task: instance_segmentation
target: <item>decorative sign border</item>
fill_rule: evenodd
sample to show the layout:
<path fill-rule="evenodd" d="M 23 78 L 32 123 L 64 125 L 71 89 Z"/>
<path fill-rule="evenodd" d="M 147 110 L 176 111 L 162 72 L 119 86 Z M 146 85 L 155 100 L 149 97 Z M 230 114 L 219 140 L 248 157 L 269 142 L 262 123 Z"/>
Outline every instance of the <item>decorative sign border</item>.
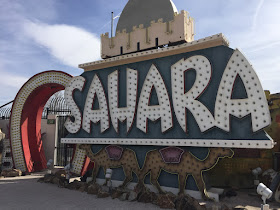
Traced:
<path fill-rule="evenodd" d="M 82 171 L 85 161 L 86 156 L 86 152 L 85 150 L 79 149 L 79 145 L 76 145 L 76 148 L 73 160 L 72 161 L 72 165 L 71 172 L 75 174 L 80 175 Z"/>
<path fill-rule="evenodd" d="M 238 140 L 208 139 L 131 139 L 125 138 L 121 139 L 115 138 L 62 138 L 60 143 L 66 143 L 73 144 L 79 142 L 79 144 L 107 144 L 130 145 L 142 145 L 165 146 L 180 146 L 203 147 L 214 147 L 237 148 L 248 148 L 269 149 L 273 149 L 275 142 L 268 136 L 269 140 Z"/>
<path fill-rule="evenodd" d="M 23 148 L 21 129 L 21 119 L 24 105 L 29 102 L 27 100 L 34 90 L 35 90 L 41 86 L 48 84 L 59 84 L 65 86 L 70 81 L 72 77 L 68 74 L 63 72 L 57 71 L 47 71 L 38 74 L 29 79 L 23 86 L 18 93 L 13 104 L 10 121 L 10 133 L 11 147 L 13 155 L 14 167 L 23 171 L 27 171 L 28 170 L 26 166 L 24 153 Z M 81 150 L 77 148 L 73 160 L 73 171 L 78 174 L 80 174 L 82 168 L 84 163 L 85 158 L 85 154 L 84 150 Z"/>

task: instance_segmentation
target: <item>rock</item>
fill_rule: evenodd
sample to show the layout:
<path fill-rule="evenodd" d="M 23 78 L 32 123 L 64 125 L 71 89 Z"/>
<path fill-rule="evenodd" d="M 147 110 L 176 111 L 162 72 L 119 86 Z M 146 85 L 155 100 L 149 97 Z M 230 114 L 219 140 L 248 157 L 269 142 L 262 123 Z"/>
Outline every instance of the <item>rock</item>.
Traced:
<path fill-rule="evenodd" d="M 132 201 L 136 201 L 137 199 L 138 193 L 134 191 L 131 191 L 129 194 L 128 199 L 126 200 Z"/>
<path fill-rule="evenodd" d="M 175 207 L 175 205 L 173 201 L 172 202 L 172 197 L 167 194 L 163 194 L 165 195 L 158 195 L 158 197 L 156 203 L 160 208 L 167 209 L 174 209 Z"/>
<path fill-rule="evenodd" d="M 58 187 L 65 188 L 67 188 L 68 184 L 69 186 L 69 182 L 65 177 L 61 177 L 59 180 Z"/>
<path fill-rule="evenodd" d="M 47 183 L 52 183 L 52 181 L 54 177 L 54 175 L 50 174 L 45 174 L 44 178 L 44 182 Z"/>
<path fill-rule="evenodd" d="M 138 194 L 143 192 L 147 190 L 144 184 L 143 183 L 139 183 L 134 187 L 134 191 Z"/>
<path fill-rule="evenodd" d="M 129 195 L 129 193 L 126 193 L 126 192 L 122 194 L 118 199 L 122 201 L 124 201 L 128 199 Z"/>
<path fill-rule="evenodd" d="M 267 186 L 269 186 L 272 184 L 273 180 L 277 175 L 277 172 L 276 171 L 272 169 L 269 169 L 265 171 L 260 178 L 261 183 L 262 183 Z M 268 188 L 272 189 L 270 187 Z"/>
<path fill-rule="evenodd" d="M 95 184 L 90 184 L 88 187 L 87 192 L 88 194 L 92 194 L 97 195 L 99 191 L 100 187 L 98 184 L 94 183 Z"/>
<path fill-rule="evenodd" d="M 151 195 L 152 203 L 155 203 L 156 202 L 158 197 L 156 193 L 152 192 L 151 191 Z"/>
<path fill-rule="evenodd" d="M 182 196 L 178 196 L 176 200 L 175 201 L 175 206 L 177 210 L 205 210 L 206 208 L 205 206 L 201 206 L 197 200 L 192 197 L 188 195 L 184 195 Z"/>
<path fill-rule="evenodd" d="M 140 194 L 138 199 L 138 203 L 139 202 L 149 203 L 153 201 L 152 200 L 150 194 L 148 192 L 144 192 Z"/>
<path fill-rule="evenodd" d="M 99 198 L 105 198 L 110 196 L 111 195 L 107 192 L 105 192 L 101 190 L 99 190 L 97 196 Z"/>
<path fill-rule="evenodd" d="M 1 172 L 1 176 L 8 177 L 12 177 L 21 176 L 22 174 L 21 170 L 17 169 L 6 169 L 8 170 L 4 170 Z"/>
<path fill-rule="evenodd" d="M 82 181 L 80 188 L 79 187 L 78 191 L 83 192 L 87 192 L 88 186 L 88 184 L 83 182 Z"/>
<path fill-rule="evenodd" d="M 69 189 L 73 190 L 77 190 L 81 187 L 83 183 L 78 181 L 79 180 L 74 180 L 74 181 L 68 184 L 67 187 Z"/>
<path fill-rule="evenodd" d="M 118 189 L 114 189 L 113 188 L 112 193 L 111 195 L 112 199 L 118 198 L 125 192 L 122 190 Z"/>
<path fill-rule="evenodd" d="M 101 187 L 101 191 L 106 192 L 110 193 L 108 192 L 110 192 L 110 188 L 108 186 L 102 185 Z"/>
<path fill-rule="evenodd" d="M 68 183 L 68 179 L 67 181 L 65 177 L 58 177 L 53 174 L 45 174 L 44 177 L 39 179 L 38 182 L 52 183 L 57 185 L 59 187 L 66 187 Z"/>
<path fill-rule="evenodd" d="M 146 189 L 145 191 L 139 194 L 138 202 L 148 203 L 152 203 L 156 202 L 157 198 L 157 196 L 154 192 L 150 192 L 150 191 Z"/>
<path fill-rule="evenodd" d="M 177 197 L 176 195 L 170 192 L 167 192 L 166 194 L 169 198 L 169 200 L 170 198 L 173 203 L 174 203 Z"/>
<path fill-rule="evenodd" d="M 42 183 L 44 183 L 44 177 L 40 178 L 37 180 L 37 182 Z"/>
<path fill-rule="evenodd" d="M 66 177 L 66 172 L 63 168 L 62 170 L 59 170 L 54 173 L 55 176 L 59 178 L 62 177 Z"/>
<path fill-rule="evenodd" d="M 225 204 L 224 203 L 221 207 L 221 210 L 231 210 L 231 208 L 230 208 Z"/>
<path fill-rule="evenodd" d="M 59 185 L 60 181 L 60 179 L 59 178 L 55 176 L 54 178 L 53 176 L 52 183 L 54 184 Z"/>
<path fill-rule="evenodd" d="M 184 198 L 178 199 L 180 198 L 176 199 L 175 204 L 175 206 L 176 210 L 183 210 L 186 203 L 186 200 Z"/>

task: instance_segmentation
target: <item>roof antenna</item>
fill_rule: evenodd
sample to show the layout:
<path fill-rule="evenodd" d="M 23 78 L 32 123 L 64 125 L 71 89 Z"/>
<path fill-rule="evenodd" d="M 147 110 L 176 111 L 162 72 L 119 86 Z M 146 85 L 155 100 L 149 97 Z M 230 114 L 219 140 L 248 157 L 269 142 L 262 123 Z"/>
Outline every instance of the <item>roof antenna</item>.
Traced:
<path fill-rule="evenodd" d="M 111 12 L 112 16 L 111 23 L 111 39 L 113 36 L 113 30 L 114 16 L 114 12 Z"/>

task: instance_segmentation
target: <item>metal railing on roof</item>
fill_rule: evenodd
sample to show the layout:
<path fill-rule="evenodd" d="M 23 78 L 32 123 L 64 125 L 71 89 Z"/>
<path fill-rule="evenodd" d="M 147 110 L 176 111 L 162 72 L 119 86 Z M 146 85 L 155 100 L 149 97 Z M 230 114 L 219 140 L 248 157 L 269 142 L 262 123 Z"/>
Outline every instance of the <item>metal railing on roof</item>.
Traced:
<path fill-rule="evenodd" d="M 5 119 L 9 119 L 10 117 L 12 107 L 4 107 L 0 108 L 0 119 L 5 120 Z"/>
<path fill-rule="evenodd" d="M 69 108 L 66 103 L 65 99 L 62 97 L 54 97 L 49 100 L 43 110 L 42 117 L 42 119 L 47 119 L 47 116 L 50 114 L 54 114 L 62 116 L 70 115 L 71 113 L 70 109 Z M 9 119 L 10 119 L 11 111 L 12 107 L 3 107 L 4 105 L 0 107 L 0 119 L 4 120 Z M 8 105 L 7 103 L 6 105 Z"/>
<path fill-rule="evenodd" d="M 43 111 L 42 118 L 42 119 L 46 119 L 49 114 L 53 114 L 62 116 L 66 116 L 71 114 L 71 112 L 67 104 L 66 103 L 65 99 L 62 97 L 55 97 L 48 101 Z"/>

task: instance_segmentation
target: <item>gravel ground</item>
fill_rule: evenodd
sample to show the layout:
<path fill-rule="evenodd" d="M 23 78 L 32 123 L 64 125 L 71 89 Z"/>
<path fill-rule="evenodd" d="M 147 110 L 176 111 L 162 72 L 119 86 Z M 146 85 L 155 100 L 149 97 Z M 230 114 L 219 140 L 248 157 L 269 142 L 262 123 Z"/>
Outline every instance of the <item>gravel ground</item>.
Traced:
<path fill-rule="evenodd" d="M 160 209 L 155 205 L 136 202 L 122 201 L 117 199 L 105 198 L 98 198 L 94 195 L 90 195 L 86 193 L 82 193 L 78 191 L 70 190 L 64 188 L 60 188 L 53 184 L 41 183 L 37 182 L 38 178 L 42 177 L 44 173 L 37 173 L 32 175 L 10 178 L 0 178 L 0 210 L 11 209 L 63 209 L 67 210 L 76 209 L 131 209 L 135 210 L 139 209 Z M 231 208 L 233 207 L 242 209 L 244 208 L 251 210 L 260 209 L 261 199 L 257 196 L 252 196 L 248 195 L 248 191 L 238 191 L 236 197 L 224 198 L 218 203 L 210 202 L 206 202 L 206 205 L 210 210 L 212 205 L 221 206 L 224 204 Z M 270 209 L 280 209 L 280 204 L 275 202 L 270 203 Z"/>

